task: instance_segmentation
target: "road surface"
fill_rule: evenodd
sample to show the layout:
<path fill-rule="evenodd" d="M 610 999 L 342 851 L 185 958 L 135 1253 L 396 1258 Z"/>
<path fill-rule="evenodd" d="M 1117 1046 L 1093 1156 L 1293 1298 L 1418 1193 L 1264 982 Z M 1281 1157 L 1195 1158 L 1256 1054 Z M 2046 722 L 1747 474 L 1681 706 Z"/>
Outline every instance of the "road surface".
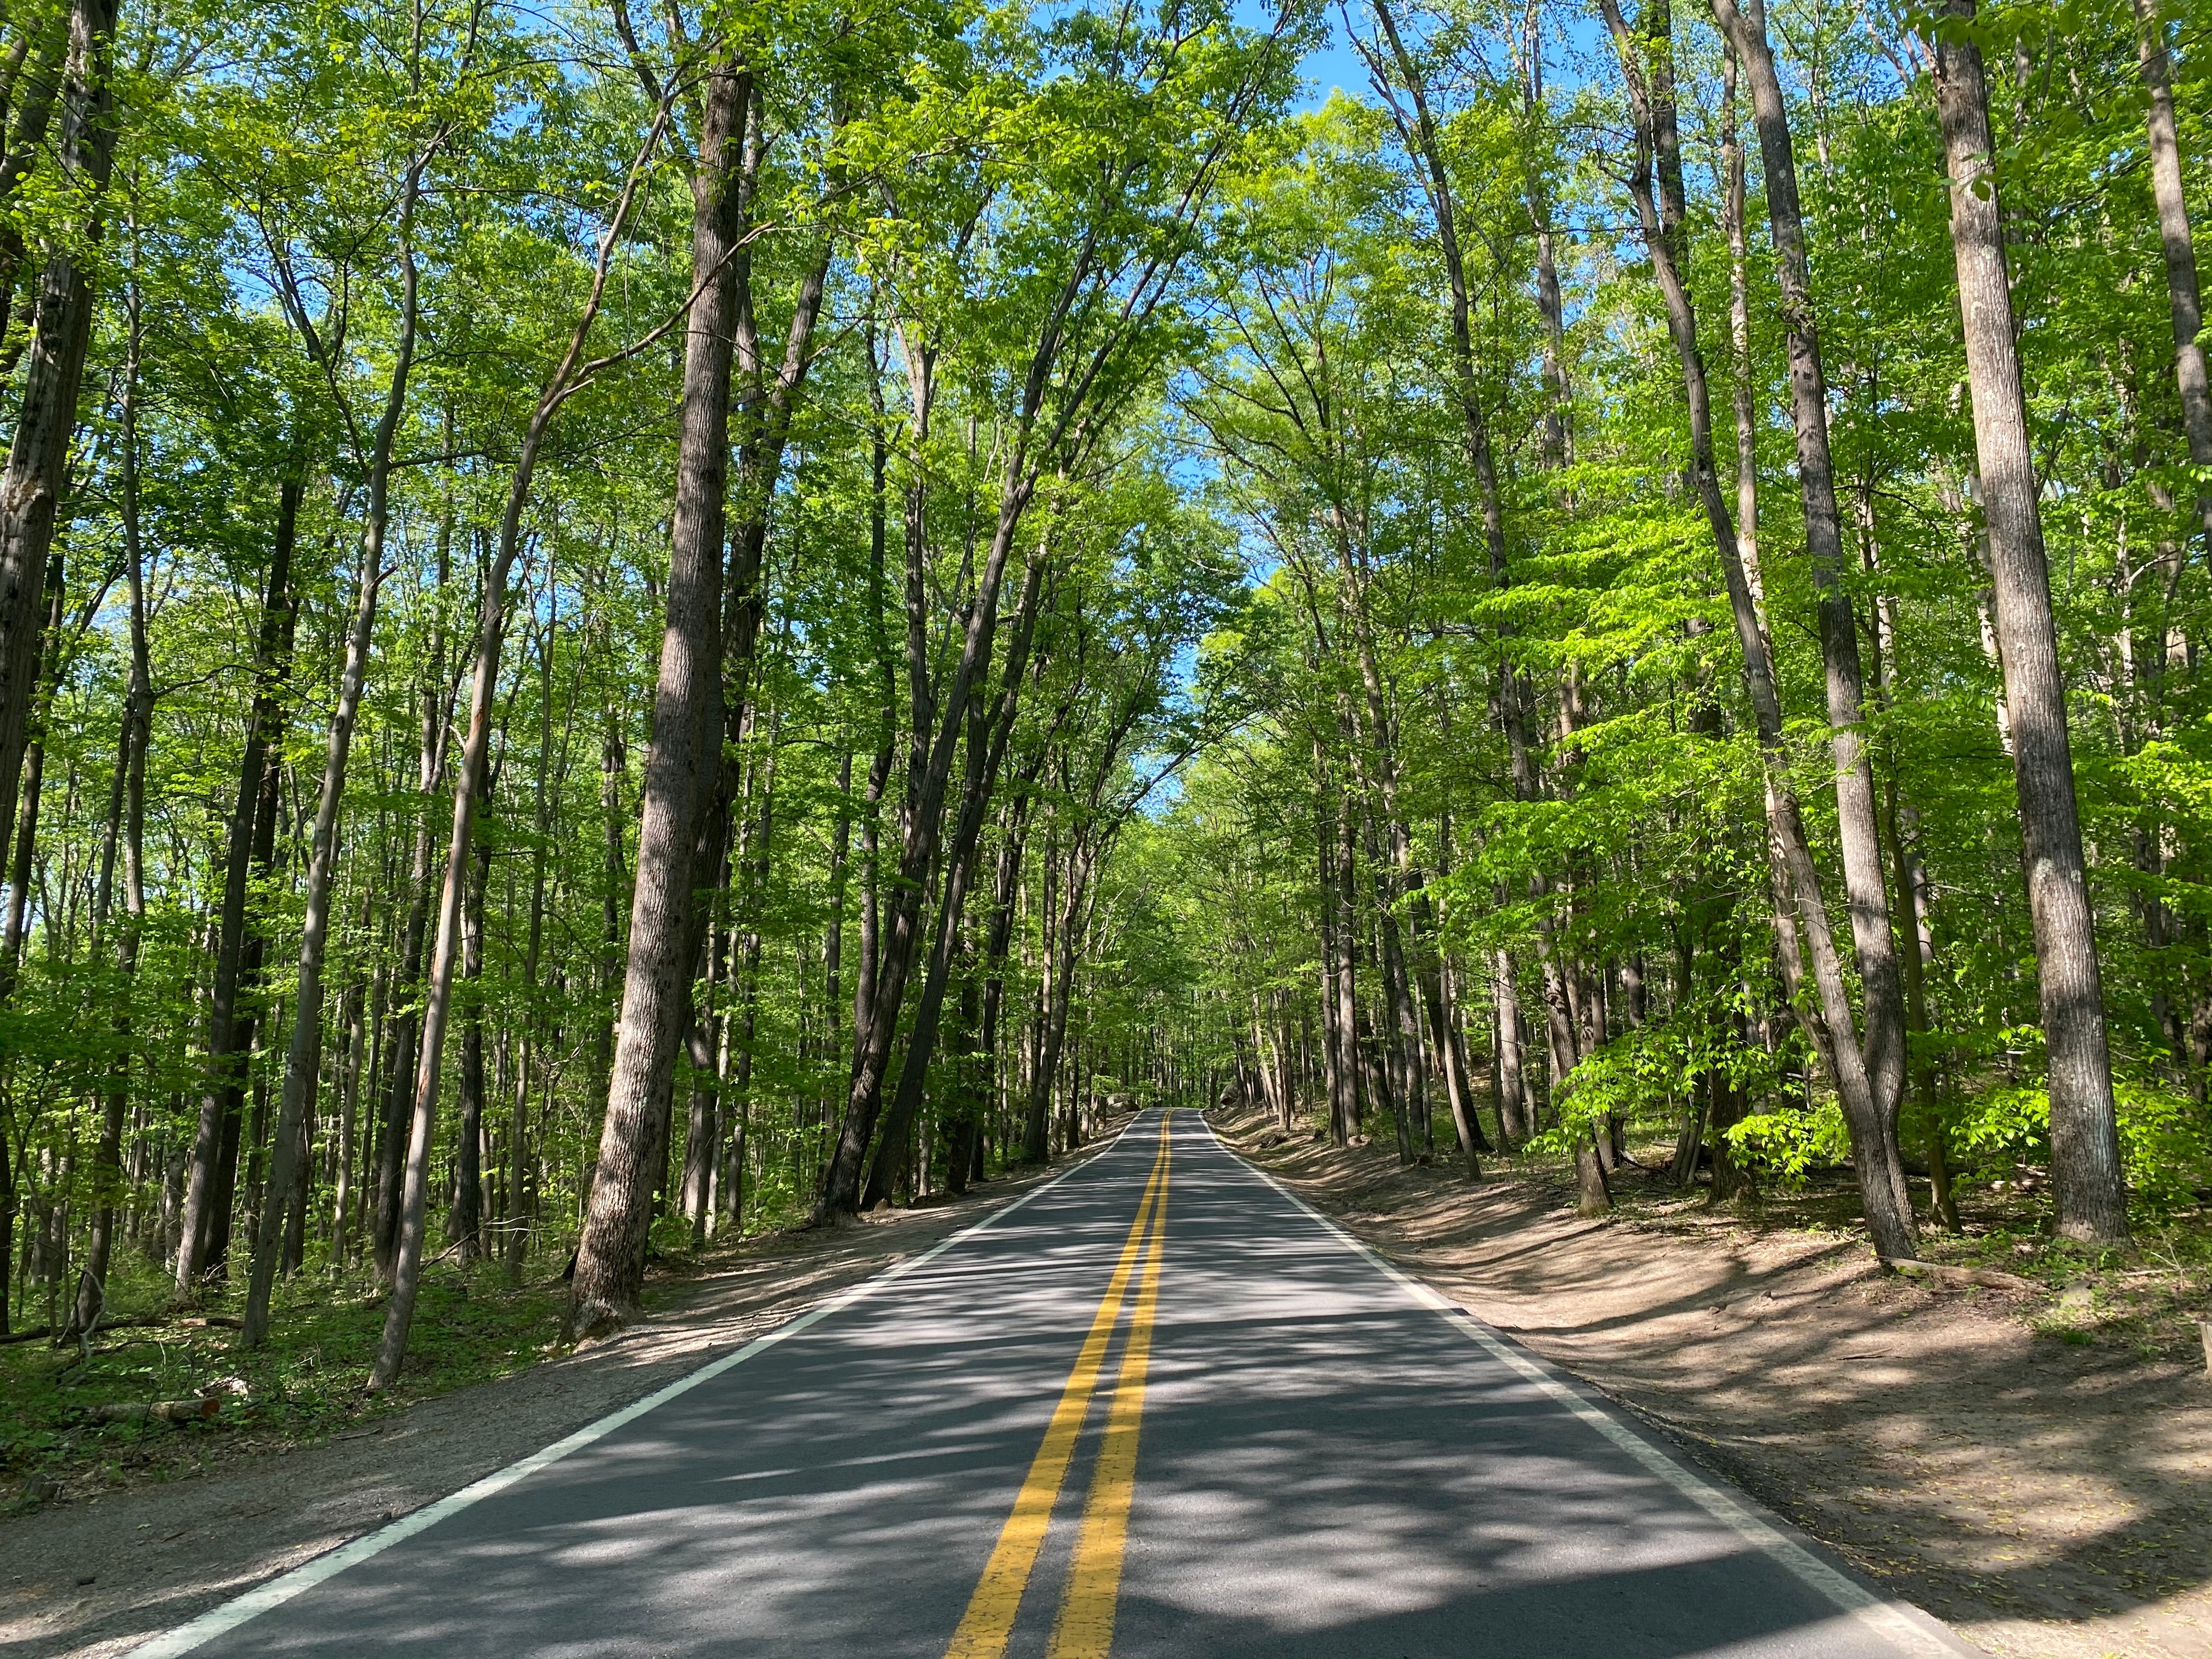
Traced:
<path fill-rule="evenodd" d="M 1924 1616 L 1883 1599 L 1748 1499 L 1699 1475 L 1592 1394 L 1390 1269 L 1220 1146 L 1197 1114 L 1151 1111 L 1096 1157 L 953 1239 L 627 1410 L 137 1650 L 141 1656 L 586 1659 L 757 1655 L 763 1659 L 1636 1659 L 1644 1655 L 1877 1659 L 1971 1651 Z"/>

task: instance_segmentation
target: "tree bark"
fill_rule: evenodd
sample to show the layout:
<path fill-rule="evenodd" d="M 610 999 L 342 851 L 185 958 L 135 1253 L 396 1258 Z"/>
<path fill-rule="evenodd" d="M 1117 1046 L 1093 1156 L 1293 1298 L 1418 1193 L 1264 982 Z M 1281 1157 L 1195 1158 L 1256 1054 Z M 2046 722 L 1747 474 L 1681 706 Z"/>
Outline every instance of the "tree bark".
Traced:
<path fill-rule="evenodd" d="M 330 1220 L 331 1260 L 333 1268 L 341 1272 L 351 1264 L 353 1214 L 358 1176 L 361 1087 L 364 1058 L 369 1039 L 364 988 L 357 978 L 348 988 L 342 1004 L 342 1021 L 346 1033 L 340 1079 L 341 1096 Z"/>
<path fill-rule="evenodd" d="M 1348 982 L 1350 941 L 1339 901 L 1336 865 L 1335 817 L 1344 810 L 1340 793 L 1332 804 L 1322 740 L 1317 735 L 1313 742 L 1316 851 L 1322 956 L 1320 991 L 1326 1079 L 1329 1103 L 1328 1135 L 1334 1146 L 1347 1146 L 1357 1115 L 1357 1069 L 1346 995 L 1340 995 L 1340 977 Z"/>
<path fill-rule="evenodd" d="M 70 8 L 58 8 L 40 21 L 34 38 L 27 33 L 17 38 L 24 59 L 11 77 L 10 94 L 21 84 L 25 94 L 19 102 L 11 96 L 6 151 L 0 161 L 0 207 L 11 204 L 22 183 L 30 177 L 42 150 L 66 64 L 70 37 Z M 15 287 L 27 252 L 20 228 L 11 216 L 0 228 L 0 353 L 6 353 Z"/>
<path fill-rule="evenodd" d="M 1522 1027 L 1515 963 L 1510 952 L 1501 945 L 1494 951 L 1492 972 L 1494 1015 L 1497 1032 L 1497 1084 L 1502 1139 L 1509 1152 L 1527 1140 L 1534 1129 L 1527 1114 L 1527 1084 L 1524 1074 Z"/>
<path fill-rule="evenodd" d="M 2203 325 L 2198 276 L 2179 149 L 2170 62 L 2161 0 L 2134 0 L 2141 72 L 2147 94 L 2146 125 L 2154 196 L 2162 246 L 2175 349 L 2175 374 L 2191 463 L 2199 468 L 2212 467 L 2212 384 L 2208 384 L 2206 354 L 2198 338 Z M 2200 485 L 2197 497 L 2200 525 L 2212 549 L 2212 490 Z"/>
<path fill-rule="evenodd" d="M 1760 148 L 1787 338 L 1800 486 L 1808 552 L 1817 589 L 1846 899 L 1863 996 L 1863 1057 L 1872 1109 L 1883 1132 L 1873 1146 L 1854 1148 L 1855 1161 L 1878 1158 L 1881 1175 L 1899 1189 L 1893 1201 L 1910 1212 L 1895 1129 L 1905 1079 L 1905 1013 L 1870 765 L 1863 745 L 1863 677 L 1855 611 L 1845 584 L 1845 563 L 1828 427 L 1826 385 L 1792 142 L 1784 99 L 1766 33 L 1763 0 L 1712 0 L 1713 9 L 1748 79 Z"/>
<path fill-rule="evenodd" d="M 1370 1104 L 1375 1103 L 1371 1090 L 1363 1096 L 1362 1083 L 1366 1073 L 1360 1036 L 1356 975 L 1360 945 L 1355 884 L 1356 842 L 1348 789 L 1337 790 L 1332 867 L 1324 900 L 1335 910 L 1339 950 L 1333 994 L 1336 1001 L 1347 1107 L 1346 1138 L 1361 1127 L 1363 1097 Z"/>
<path fill-rule="evenodd" d="M 455 1192 L 449 1231 L 462 1262 L 474 1261 L 483 1255 L 483 1159 L 486 1083 L 483 1019 L 478 993 L 483 971 L 484 914 L 489 877 L 489 847 L 480 843 L 475 850 L 474 870 L 464 897 L 461 980 L 465 986 L 459 1072 L 459 1120 L 455 1170 Z"/>
<path fill-rule="evenodd" d="M 393 361 L 383 410 L 373 432 L 368 459 L 367 501 L 354 612 L 337 700 L 326 736 L 325 764 L 311 839 L 293 1024 L 282 1088 L 277 1139 L 270 1175 L 271 1193 L 283 1198 L 301 1176 L 294 1151 L 320 1064 L 324 971 L 339 842 L 339 820 L 354 731 L 357 722 L 382 583 L 392 454 L 409 390 L 419 313 L 419 281 L 412 233 L 422 163 L 417 160 L 406 173 L 398 216 L 401 301 Z M 257 1243 L 243 1324 L 243 1345 L 254 1347 L 265 1337 L 275 1261 L 265 1239 Z M 342 1163 L 350 1173 L 353 1100 L 345 1106 Z M 332 1255 L 343 1260 L 343 1178 Z M 419 920 L 411 930 L 418 963 L 422 928 Z M 439 741 L 425 733 L 426 756 L 435 751 Z M 427 826 L 419 834 L 427 863 Z"/>
<path fill-rule="evenodd" d="M 1052 953 L 1042 1006 L 1036 1063 L 1031 1079 L 1024 1156 L 1029 1162 L 1043 1162 L 1050 1149 L 1048 1137 L 1052 1099 L 1065 1053 L 1075 971 L 1085 926 L 1098 850 L 1079 835 L 1069 845 L 1056 920 L 1049 947 Z"/>
<path fill-rule="evenodd" d="M 40 283 L 23 398 L 0 483 L 0 825 L 15 823 L 46 611 L 46 579 L 64 489 L 93 313 L 92 269 L 104 228 L 104 200 L 112 165 L 116 127 L 110 76 L 117 9 L 115 0 L 71 0 L 58 144 L 60 177 L 80 194 L 82 216 L 75 233 L 52 246 Z"/>
<path fill-rule="evenodd" d="M 919 1113 L 957 946 L 965 899 L 973 878 L 985 816 L 1013 730 L 1050 549 L 1042 546 L 1030 560 L 1015 612 L 998 696 L 988 708 L 978 702 L 971 706 L 968 731 L 967 771 L 935 924 L 936 932 L 896 1092 L 860 1201 L 865 1209 L 887 1198 L 900 1170 L 908 1132 Z"/>
<path fill-rule="evenodd" d="M 860 1193 L 862 1166 L 875 1134 L 896 1022 L 919 939 L 922 900 L 938 853 L 950 773 L 975 686 L 992 654 L 1004 574 L 1017 528 L 1039 482 L 1024 442 L 1017 441 L 1007 456 L 996 524 L 963 635 L 962 649 L 939 709 L 933 691 L 918 688 L 915 712 L 936 724 L 918 776 L 909 778 L 907 823 L 898 875 L 878 949 L 866 1041 L 858 1044 L 854 1081 L 838 1141 L 817 1208 L 818 1218 L 855 1208 Z M 1059 340 L 1049 336 L 1034 359 L 1021 418 L 1025 434 L 1035 419 Z"/>
<path fill-rule="evenodd" d="M 509 1284 L 520 1285 L 530 1241 L 529 1159 L 529 1111 L 533 1065 L 541 1033 L 537 1006 L 544 938 L 549 873 L 558 784 L 553 775 L 553 657 L 559 621 L 557 608 L 550 613 L 541 642 L 539 666 L 540 736 L 538 772 L 538 786 L 532 850 L 531 899 L 522 977 L 522 1000 L 527 1013 L 515 1054 L 512 1112 L 508 1139 L 508 1172 L 502 1212 L 505 1261 Z M 549 567 L 548 586 L 554 589 L 553 571 Z"/>
<path fill-rule="evenodd" d="M 246 1051 L 251 1048 L 254 1017 L 237 1006 L 242 993 L 250 994 L 259 972 L 258 934 L 247 914 L 248 884 L 254 866 L 266 864 L 273 850 L 275 804 L 270 751 L 280 728 L 277 690 L 289 646 L 293 606 L 290 569 L 301 489 L 296 480 L 285 482 L 256 651 L 256 693 L 250 709 L 236 799 L 229 826 L 216 958 L 210 972 L 206 1077 L 191 1157 L 175 1276 L 178 1294 L 188 1295 L 227 1247 Z"/>
<path fill-rule="evenodd" d="M 44 745 L 33 728 L 21 769 L 21 822 L 10 823 L 12 855 L 9 868 L 9 891 L 3 932 L 0 932 L 0 1002 L 11 997 L 21 961 L 27 928 L 29 891 L 34 872 L 44 774 Z M 46 576 L 46 629 L 50 636 L 58 638 L 65 605 L 65 561 L 58 550 L 50 561 Z M 50 648 L 42 653 L 43 665 L 33 665 L 33 681 L 43 678 L 44 707 L 50 708 L 58 685 L 59 653 Z"/>
<path fill-rule="evenodd" d="M 637 345 L 586 364 L 584 349 L 603 305 L 614 250 L 621 239 L 648 161 L 659 147 L 669 112 L 664 104 L 634 160 L 599 239 L 590 288 L 562 356 L 544 382 L 513 465 L 483 595 L 466 736 L 457 779 L 435 947 L 424 1003 L 423 1034 L 404 1178 L 399 1238 L 384 1329 L 368 1384 L 372 1392 L 387 1389 L 397 1381 L 404 1359 L 421 1272 L 430 1151 L 435 1131 L 443 1045 L 461 941 L 462 914 L 476 819 L 491 785 L 491 728 L 505 630 L 508 580 L 522 546 L 522 520 L 530 499 L 536 465 L 556 416 L 569 398 L 598 372 L 632 355 L 656 337 L 648 333 Z"/>
<path fill-rule="evenodd" d="M 397 1248 L 405 1134 L 420 1034 L 420 993 L 428 919 L 434 840 L 432 805 L 445 769 L 451 712 L 445 691 L 445 635 L 441 621 L 434 628 L 426 680 L 418 696 L 417 805 L 415 816 L 400 960 L 392 990 L 394 1008 L 383 1077 L 385 1097 L 380 1115 L 375 1170 L 373 1253 L 379 1278 L 389 1280 Z M 452 526 L 450 511 L 438 529 L 436 585 L 441 593 L 447 583 Z"/>
<path fill-rule="evenodd" d="M 139 495 L 137 410 L 143 337 L 135 278 L 126 301 L 129 341 L 120 412 L 120 513 L 129 599 L 129 673 L 118 742 L 116 784 L 119 818 L 103 856 L 100 909 L 104 919 L 110 908 L 107 896 L 118 835 L 124 868 L 124 922 L 117 945 L 118 994 L 112 1029 L 118 1047 L 104 1099 L 101 1130 L 94 1162 L 95 1212 L 79 1291 L 64 1340 L 83 1337 L 93 1328 L 104 1308 L 123 1185 L 120 1151 L 130 1096 L 131 1006 L 145 915 L 143 863 L 144 772 L 153 704 Z"/>
<path fill-rule="evenodd" d="M 982 1065 L 995 1075 L 1000 1058 L 1000 1034 L 1004 1000 L 1004 978 L 1020 885 L 1020 874 L 1026 843 L 1026 824 L 1030 797 L 1025 792 L 1014 796 L 1000 829 L 993 906 L 980 972 L 983 975 L 981 1012 L 976 1031 L 977 1049 Z M 1002 1146 L 1002 1155 L 1012 1150 Z"/>
<path fill-rule="evenodd" d="M 429 1157 L 442 1073 L 442 1045 L 451 1011 L 453 985 L 462 944 L 463 909 L 476 816 L 489 783 L 490 722 L 505 618 L 507 580 L 519 543 L 519 519 L 533 448 L 526 439 L 497 553 L 491 562 L 483 588 L 468 726 L 455 781 L 453 823 L 442 887 L 437 934 L 424 987 L 420 1048 L 414 1080 L 389 1301 L 384 1330 L 369 1384 L 372 1392 L 389 1389 L 399 1375 L 419 1282 L 425 1227 Z"/>
<path fill-rule="evenodd" d="M 2129 1232 L 2101 982 L 2086 871 L 2033 458 L 2030 445 L 1981 52 L 1964 29 L 1975 17 L 1974 0 L 1948 0 L 1937 33 L 1936 94 L 1950 185 L 1951 220 L 1999 641 L 2012 736 L 2028 902 L 2039 970 L 2039 1003 L 2048 1054 L 2052 1180 L 2059 1236 L 2100 1246 L 2124 1243 Z"/>
<path fill-rule="evenodd" d="M 725 57 L 705 73 L 705 118 L 692 184 L 694 283 L 701 286 L 688 323 L 665 629 L 656 687 L 653 735 L 646 763 L 628 957 L 605 1121 L 564 1328 L 572 1340 L 610 1330 L 634 1316 L 641 1285 L 654 1173 L 648 1163 L 654 1107 L 672 1073 L 696 952 L 690 947 L 695 849 L 703 806 L 716 781 L 723 723 L 721 612 L 733 310 L 738 276 L 732 259 L 744 215 L 741 155 L 752 86 L 750 70 Z"/>
<path fill-rule="evenodd" d="M 1750 343 L 1747 162 L 1736 117 L 1737 54 L 1724 38 L 1721 138 L 1724 178 L 1722 219 L 1729 255 L 1729 330 L 1735 371 L 1732 380 L 1732 407 L 1736 457 L 1736 532 L 1738 552 L 1762 633 L 1765 631 L 1765 599 L 1759 555 L 1759 512 L 1754 372 Z"/>
<path fill-rule="evenodd" d="M 1642 65 L 1672 52 L 1663 31 L 1640 40 L 1629 30 L 1616 0 L 1599 0 L 1622 65 L 1637 128 L 1631 192 L 1665 303 L 1669 331 L 1682 370 L 1690 416 L 1692 482 L 1712 530 L 1735 625 L 1765 770 L 1771 877 L 1778 896 L 1778 933 L 1786 966 L 1801 942 L 1811 956 L 1818 1009 L 1791 997 L 1792 1008 L 1833 1080 L 1852 1139 L 1863 1206 L 1876 1252 L 1884 1256 L 1910 1255 L 1914 1249 L 1914 1221 L 1894 1153 L 1894 1134 L 1877 1112 L 1856 1037 L 1856 1020 L 1798 805 L 1791 787 L 1778 696 L 1762 618 L 1746 575 L 1729 508 L 1720 490 L 1713 451 L 1709 384 L 1698 339 L 1695 312 L 1674 251 L 1680 239 L 1678 205 L 1655 198 L 1652 179 L 1654 105 Z M 1784 922 L 1792 907 L 1802 939 Z"/>

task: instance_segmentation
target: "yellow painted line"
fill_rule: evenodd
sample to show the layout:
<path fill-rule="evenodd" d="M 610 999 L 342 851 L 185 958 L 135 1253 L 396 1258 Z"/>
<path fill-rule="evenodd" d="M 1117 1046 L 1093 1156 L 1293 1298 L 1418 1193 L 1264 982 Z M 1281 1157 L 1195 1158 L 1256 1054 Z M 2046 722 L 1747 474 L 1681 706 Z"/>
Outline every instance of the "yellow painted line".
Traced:
<path fill-rule="evenodd" d="M 1017 1498 L 946 1654 L 946 1659 L 1001 1659 L 1077 1442 L 1157 1200 L 1164 1196 L 1170 1133 L 1164 1119 L 1156 1161 L 1109 1285 Z"/>
<path fill-rule="evenodd" d="M 1136 1473 L 1137 1451 L 1165 1233 L 1167 1182 L 1163 1180 L 1152 1212 L 1150 1244 L 1079 1535 L 1065 1600 L 1048 1650 L 1048 1659 L 1107 1659 L 1111 1644 Z"/>

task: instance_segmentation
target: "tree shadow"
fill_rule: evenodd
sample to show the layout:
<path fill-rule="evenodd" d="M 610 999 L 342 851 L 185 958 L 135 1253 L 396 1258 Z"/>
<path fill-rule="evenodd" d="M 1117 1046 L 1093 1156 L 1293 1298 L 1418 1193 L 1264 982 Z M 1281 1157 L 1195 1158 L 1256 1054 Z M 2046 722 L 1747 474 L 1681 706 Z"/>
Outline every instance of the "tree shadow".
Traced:
<path fill-rule="evenodd" d="M 1177 1153 L 1115 1652 L 1126 1656 L 1621 1655 L 1888 1653 L 1828 1599 L 1389 1280 L 1280 1196 L 1192 1135 Z M 898 1290 L 836 1316 L 228 1633 L 211 1650 L 226 1655 L 837 1656 L 942 1654 L 994 1545 L 1125 1240 L 1152 1156 L 1148 1136 L 1118 1148 L 1090 1173 L 905 1276 Z M 1090 1477 L 1090 1439 L 1077 1455 L 1008 1651 L 1016 1659 L 1043 1652 Z"/>
<path fill-rule="evenodd" d="M 1345 1223 L 1388 1237 L 1394 1256 L 1479 1314 L 1600 1385 L 1681 1448 L 1929 1610 L 1962 1624 L 2041 1623 L 2051 1652 L 2204 1655 L 2212 1620 L 2212 1410 L 2197 1367 L 2105 1346 L 2072 1346 L 2030 1328 L 2044 1301 L 1989 1290 L 1933 1290 L 1883 1276 L 1861 1240 L 1698 1225 L 1686 1237 L 1632 1225 L 1582 1224 L 1517 1182 L 1445 1185 L 1416 1170 L 1397 1179 L 1391 1212 Z M 1310 1159 L 1302 1191 L 1328 1210 L 1342 1185 L 1366 1181 Z"/>

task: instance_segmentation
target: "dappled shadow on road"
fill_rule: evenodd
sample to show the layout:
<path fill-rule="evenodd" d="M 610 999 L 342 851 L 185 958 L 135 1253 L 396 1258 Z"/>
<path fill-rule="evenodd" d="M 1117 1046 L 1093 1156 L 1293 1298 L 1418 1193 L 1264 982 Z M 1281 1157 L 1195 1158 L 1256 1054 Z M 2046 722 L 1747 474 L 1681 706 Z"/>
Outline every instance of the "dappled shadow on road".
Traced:
<path fill-rule="evenodd" d="M 217 1443 L 229 1455 L 209 1473 L 157 1486 L 114 1492 L 0 1522 L 0 1656 L 14 1659 L 114 1654 L 270 1577 L 456 1490 L 787 1320 L 802 1308 L 932 1245 L 1048 1176 L 1042 1173 L 992 1184 L 955 1205 L 798 1234 L 753 1239 L 655 1271 L 653 1317 L 611 1340 L 495 1382 L 422 1401 L 322 1443 L 289 1449 Z"/>
<path fill-rule="evenodd" d="M 1151 1156 L 1133 1148 L 1105 1155 L 1114 1166 L 1004 1220 L 956 1252 L 910 1272 L 890 1294 L 856 1306 L 660 1407 L 629 1427 L 307 1594 L 225 1638 L 226 1654 L 558 1655 L 904 1651 L 895 1633 L 924 1630 L 940 1651 L 984 1560 L 1127 1230 Z"/>
<path fill-rule="evenodd" d="M 1822 1597 L 1372 1269 L 1201 1140 L 1193 1124 L 1172 1185 L 1137 1497 L 1114 1651 L 1127 1659 L 1462 1655 L 1886 1654 Z M 1152 1149 L 1139 1133 L 1074 1181 L 900 1280 L 897 1293 L 832 1317 L 530 1479 L 309 1591 L 223 1638 L 224 1655 L 758 1656 L 941 1655 L 1005 1519 L 1127 1234 Z M 1042 1653 L 1090 1474 L 1085 1437 L 1008 1653 L 1017 1659 Z"/>
<path fill-rule="evenodd" d="M 1305 1195 L 1471 1310 L 1605 1388 L 1692 1452 L 1917 1601 L 2003 1650 L 2037 1655 L 2202 1656 L 2212 1651 L 2212 1391 L 2192 1367 L 2112 1346 L 2070 1346 L 2032 1328 L 2047 1298 L 1925 1290 L 1881 1276 L 1861 1240 L 1736 1227 L 1717 1217 L 1675 1233 L 1579 1221 L 1540 1182 L 1492 1181 L 1474 1188 L 1441 1170 L 1398 1169 L 1383 1148 L 1346 1152 L 1303 1143 L 1257 1155 Z"/>
<path fill-rule="evenodd" d="M 1163 1305 L 1158 1376 L 1146 1419 L 1146 1475 L 1121 1626 L 1133 1652 L 1332 1656 L 1445 1653 L 1679 1655 L 1725 1650 L 1817 1654 L 1890 1651 L 1838 1618 L 1834 1606 L 1561 1409 L 1557 1401 L 1474 1346 L 1462 1332 L 1389 1286 L 1337 1243 L 1295 1214 L 1240 1227 L 1236 1212 L 1286 1204 L 1224 1180 L 1186 1187 Z"/>

